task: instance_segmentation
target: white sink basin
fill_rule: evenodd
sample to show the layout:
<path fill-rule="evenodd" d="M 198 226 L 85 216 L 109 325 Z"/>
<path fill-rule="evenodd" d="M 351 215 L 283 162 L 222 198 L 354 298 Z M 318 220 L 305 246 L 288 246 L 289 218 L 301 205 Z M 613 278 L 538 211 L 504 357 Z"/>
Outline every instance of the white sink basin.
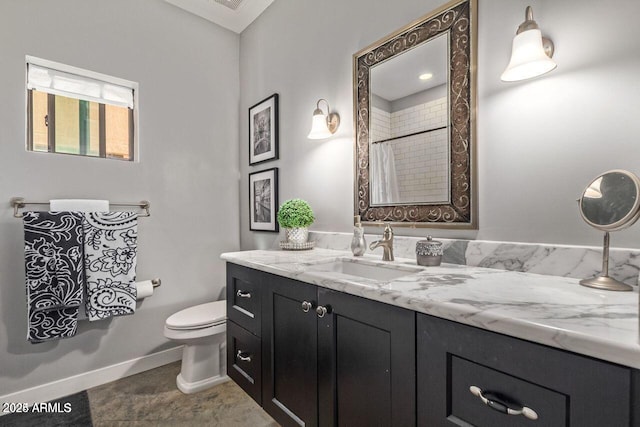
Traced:
<path fill-rule="evenodd" d="M 333 275 L 332 273 L 382 281 L 387 281 L 395 279 L 422 271 L 421 268 L 402 265 L 385 264 L 383 265 L 373 263 L 362 260 L 348 259 L 338 259 L 328 262 L 315 264 L 307 267 L 307 272 L 312 274 L 316 273 L 324 276 Z"/>

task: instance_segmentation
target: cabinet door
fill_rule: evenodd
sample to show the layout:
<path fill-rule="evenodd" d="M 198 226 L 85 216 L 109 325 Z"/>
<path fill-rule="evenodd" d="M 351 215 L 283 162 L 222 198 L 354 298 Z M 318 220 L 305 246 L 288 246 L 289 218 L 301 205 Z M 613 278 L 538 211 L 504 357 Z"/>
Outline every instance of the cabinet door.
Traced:
<path fill-rule="evenodd" d="M 269 283 L 263 291 L 262 327 L 263 363 L 263 408 L 280 424 L 286 426 L 294 426 L 298 425 L 317 426 L 317 345 L 316 286 L 276 276 L 270 276 Z"/>
<path fill-rule="evenodd" d="M 323 426 L 415 426 L 415 312 L 327 289 L 318 288 L 318 305 L 327 309 L 327 313 L 318 319 L 318 347 L 319 423 Z"/>
<path fill-rule="evenodd" d="M 417 323 L 418 327 L 418 425 L 428 427 L 453 426 L 500 427 L 530 426 L 553 427 L 624 427 L 637 424 L 630 420 L 630 411 L 632 387 L 630 369 L 537 344 L 418 313 Z M 526 406 L 535 412 L 537 419 L 530 416 L 504 413 L 506 409 L 503 404 L 517 411 Z M 483 402 L 477 394 L 471 392 L 471 387 L 477 387 L 489 401 Z"/>

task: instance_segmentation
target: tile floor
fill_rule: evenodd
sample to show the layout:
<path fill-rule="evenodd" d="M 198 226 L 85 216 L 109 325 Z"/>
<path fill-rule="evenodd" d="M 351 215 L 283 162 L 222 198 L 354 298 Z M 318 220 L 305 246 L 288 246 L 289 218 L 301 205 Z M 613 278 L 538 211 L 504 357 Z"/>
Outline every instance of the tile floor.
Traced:
<path fill-rule="evenodd" d="M 94 427 L 112 427 L 127 426 L 142 427 L 150 426 L 195 427 L 199 426 L 252 427 L 274 427 L 279 425 L 231 380 L 227 382 L 201 392 L 189 395 L 182 394 L 176 387 L 175 379 L 180 370 L 180 363 L 176 362 L 88 390 L 92 418 Z"/>

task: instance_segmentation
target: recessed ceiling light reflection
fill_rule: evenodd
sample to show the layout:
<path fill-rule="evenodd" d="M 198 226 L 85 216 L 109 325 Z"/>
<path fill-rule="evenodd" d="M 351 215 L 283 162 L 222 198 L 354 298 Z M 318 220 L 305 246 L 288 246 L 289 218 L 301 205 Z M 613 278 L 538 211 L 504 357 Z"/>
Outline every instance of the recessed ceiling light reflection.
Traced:
<path fill-rule="evenodd" d="M 420 80 L 428 80 L 434 77 L 432 73 L 423 73 L 425 74 L 421 74 L 419 77 Z"/>

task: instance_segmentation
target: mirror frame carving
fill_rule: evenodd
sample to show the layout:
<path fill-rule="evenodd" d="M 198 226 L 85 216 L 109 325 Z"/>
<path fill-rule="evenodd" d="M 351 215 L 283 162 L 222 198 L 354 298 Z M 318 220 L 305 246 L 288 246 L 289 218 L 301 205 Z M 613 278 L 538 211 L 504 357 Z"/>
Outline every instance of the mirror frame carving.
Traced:
<path fill-rule="evenodd" d="M 363 223 L 371 225 L 375 223 L 389 222 L 396 226 L 451 228 L 462 229 L 477 229 L 476 139 L 475 132 L 476 100 L 477 0 L 454 0 L 353 55 L 354 79 L 355 165 L 355 214 L 360 215 Z M 444 33 L 448 33 L 449 43 L 449 72 L 448 87 L 449 107 L 450 181 L 450 204 L 410 204 L 375 206 L 370 206 L 369 170 L 370 68 Z"/>

